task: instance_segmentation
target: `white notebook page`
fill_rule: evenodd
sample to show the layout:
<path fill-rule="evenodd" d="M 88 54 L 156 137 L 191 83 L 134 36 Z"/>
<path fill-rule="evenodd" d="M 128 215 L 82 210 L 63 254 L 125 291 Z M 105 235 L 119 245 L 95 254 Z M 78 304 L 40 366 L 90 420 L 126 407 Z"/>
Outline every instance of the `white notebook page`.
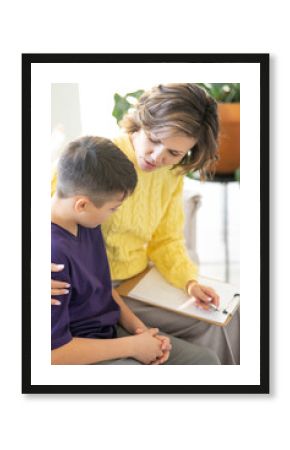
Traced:
<path fill-rule="evenodd" d="M 194 299 L 190 300 L 183 290 L 174 287 L 167 282 L 159 273 L 155 268 L 152 268 L 132 290 L 127 295 L 131 297 L 153 305 L 195 316 L 202 319 L 209 320 L 223 324 L 227 319 L 228 315 L 221 312 L 230 305 L 234 305 L 234 308 L 230 308 L 232 311 L 240 301 L 236 296 L 234 302 L 232 302 L 235 294 L 240 292 L 235 286 L 205 277 L 200 276 L 198 279 L 199 283 L 206 285 L 214 289 L 220 297 L 220 311 L 207 311 L 197 308 L 194 304 Z"/>

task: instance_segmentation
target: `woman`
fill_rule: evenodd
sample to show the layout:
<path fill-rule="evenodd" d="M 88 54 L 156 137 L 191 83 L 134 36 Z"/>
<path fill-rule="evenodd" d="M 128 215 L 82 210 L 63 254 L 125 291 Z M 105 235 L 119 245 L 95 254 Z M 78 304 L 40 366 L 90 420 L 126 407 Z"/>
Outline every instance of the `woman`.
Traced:
<path fill-rule="evenodd" d="M 197 267 L 188 257 L 184 243 L 183 228 L 184 215 L 182 198 L 183 176 L 186 172 L 199 170 L 203 179 L 212 168 L 217 158 L 218 119 L 216 102 L 194 83 L 160 85 L 145 93 L 140 99 L 133 112 L 125 116 L 121 124 L 125 133 L 113 141 L 128 157 L 134 163 L 138 176 L 138 184 L 135 192 L 107 222 L 102 228 L 110 264 L 112 279 L 120 281 L 141 273 L 151 261 L 167 281 L 175 286 L 186 290 L 188 295 L 196 297 L 198 306 L 207 309 L 209 301 L 219 306 L 219 299 L 214 290 L 197 282 Z M 220 358 L 222 364 L 239 364 L 239 336 L 238 317 L 230 323 L 229 330 L 210 325 L 200 321 L 184 317 L 178 317 L 173 313 L 126 298 L 127 303 L 142 320 L 152 327 L 158 327 L 166 332 L 191 342 L 206 346 L 214 350 Z M 56 285 L 52 284 L 54 295 L 58 293 Z"/>

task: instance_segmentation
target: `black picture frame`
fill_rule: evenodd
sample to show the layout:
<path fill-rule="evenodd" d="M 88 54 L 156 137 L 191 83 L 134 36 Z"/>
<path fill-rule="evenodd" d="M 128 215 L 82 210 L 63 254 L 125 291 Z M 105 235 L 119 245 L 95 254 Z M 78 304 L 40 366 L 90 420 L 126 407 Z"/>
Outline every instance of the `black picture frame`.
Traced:
<path fill-rule="evenodd" d="M 269 54 L 246 53 L 236 54 L 186 54 L 22 54 L 22 61 L 22 393 L 42 393 L 110 394 L 248 394 L 269 393 L 269 62 L 270 58 Z M 97 63 L 103 63 L 162 63 L 212 63 L 216 64 L 233 63 L 258 64 L 260 68 L 260 146 L 263 150 L 260 154 L 260 265 L 261 269 L 260 276 L 260 384 L 251 385 L 119 385 L 33 385 L 31 379 L 31 282 L 31 217 L 31 64 L 36 63 Z"/>

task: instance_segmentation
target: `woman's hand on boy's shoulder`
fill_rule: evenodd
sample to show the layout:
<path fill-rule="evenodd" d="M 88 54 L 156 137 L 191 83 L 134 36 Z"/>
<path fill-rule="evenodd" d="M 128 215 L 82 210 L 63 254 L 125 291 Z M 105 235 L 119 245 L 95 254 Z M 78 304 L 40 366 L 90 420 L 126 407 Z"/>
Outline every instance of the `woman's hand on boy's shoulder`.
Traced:
<path fill-rule="evenodd" d="M 51 279 L 51 295 L 54 296 L 61 295 L 65 295 L 69 293 L 68 289 L 70 286 L 68 283 Z M 65 265 L 61 264 L 57 264 L 51 263 L 51 272 L 59 272 L 63 270 Z M 54 305 L 60 305 L 61 303 L 60 301 L 54 298 L 51 298 L 51 304 Z"/>

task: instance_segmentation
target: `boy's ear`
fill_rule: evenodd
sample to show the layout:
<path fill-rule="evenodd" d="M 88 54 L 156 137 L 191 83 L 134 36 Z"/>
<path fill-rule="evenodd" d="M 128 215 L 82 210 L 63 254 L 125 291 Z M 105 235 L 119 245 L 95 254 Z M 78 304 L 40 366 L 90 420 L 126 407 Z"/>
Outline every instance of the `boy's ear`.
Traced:
<path fill-rule="evenodd" d="M 75 201 L 74 208 L 77 213 L 81 213 L 85 211 L 89 203 L 89 199 L 86 197 L 77 197 Z"/>

